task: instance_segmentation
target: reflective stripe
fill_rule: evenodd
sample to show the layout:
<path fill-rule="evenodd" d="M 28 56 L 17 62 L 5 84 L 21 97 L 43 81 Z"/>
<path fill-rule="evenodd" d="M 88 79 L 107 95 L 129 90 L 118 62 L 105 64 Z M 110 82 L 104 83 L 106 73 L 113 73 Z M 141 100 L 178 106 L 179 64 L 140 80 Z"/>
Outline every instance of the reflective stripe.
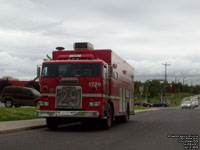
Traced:
<path fill-rule="evenodd" d="M 88 94 L 84 93 L 81 95 L 84 97 L 103 97 L 102 94 L 94 94 L 86 93 Z"/>
<path fill-rule="evenodd" d="M 93 94 L 87 93 L 89 94 L 83 94 L 83 97 L 100 97 L 107 98 L 116 99 L 120 99 L 120 97 L 116 96 L 111 96 L 104 94 Z"/>
<path fill-rule="evenodd" d="M 43 97 L 47 96 L 50 97 L 55 97 L 57 95 L 54 93 L 41 93 L 40 96 Z"/>
<path fill-rule="evenodd" d="M 106 98 L 116 99 L 120 99 L 120 97 L 116 96 L 111 96 L 103 94 L 103 97 Z"/>
<path fill-rule="evenodd" d="M 102 98 L 100 97 L 107 98 L 116 99 L 120 99 L 120 97 L 118 96 L 111 96 L 104 94 L 96 94 L 88 93 L 84 93 L 83 92 L 82 97 L 95 97 Z M 41 94 L 40 95 L 40 96 L 45 97 L 46 96 L 50 97 L 54 97 L 57 95 L 53 93 L 43 93 Z"/>

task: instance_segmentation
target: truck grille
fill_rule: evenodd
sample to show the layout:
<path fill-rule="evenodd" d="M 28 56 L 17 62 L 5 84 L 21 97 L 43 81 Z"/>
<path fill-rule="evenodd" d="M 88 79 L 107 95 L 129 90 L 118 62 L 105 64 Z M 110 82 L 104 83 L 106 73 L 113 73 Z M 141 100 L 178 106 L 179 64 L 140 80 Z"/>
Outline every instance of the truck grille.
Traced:
<path fill-rule="evenodd" d="M 81 109 L 82 107 L 82 91 L 81 87 L 77 86 L 59 86 L 58 88 L 57 86 L 56 95 L 56 108 L 69 109 Z"/>

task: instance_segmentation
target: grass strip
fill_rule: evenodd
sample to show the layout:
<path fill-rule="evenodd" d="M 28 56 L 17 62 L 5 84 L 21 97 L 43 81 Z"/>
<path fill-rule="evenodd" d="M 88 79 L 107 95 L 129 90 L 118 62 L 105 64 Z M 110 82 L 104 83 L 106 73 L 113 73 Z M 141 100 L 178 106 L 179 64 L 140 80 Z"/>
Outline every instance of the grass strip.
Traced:
<path fill-rule="evenodd" d="M 27 108 L 0 108 L 0 121 L 8 121 L 21 120 L 36 119 L 37 117 L 35 115 L 36 110 L 39 110 L 36 108 L 29 107 Z"/>
<path fill-rule="evenodd" d="M 137 106 L 134 106 L 134 110 L 139 110 L 146 109 L 150 109 L 150 107 Z"/>

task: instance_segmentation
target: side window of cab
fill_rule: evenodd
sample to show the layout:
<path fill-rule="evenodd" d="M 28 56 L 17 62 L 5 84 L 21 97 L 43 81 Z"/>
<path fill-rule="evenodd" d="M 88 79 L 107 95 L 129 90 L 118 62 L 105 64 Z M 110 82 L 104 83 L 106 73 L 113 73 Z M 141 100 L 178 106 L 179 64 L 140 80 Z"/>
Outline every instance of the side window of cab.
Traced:
<path fill-rule="evenodd" d="M 108 73 L 107 68 L 107 66 L 105 64 L 103 67 L 103 77 L 106 78 L 107 78 Z"/>

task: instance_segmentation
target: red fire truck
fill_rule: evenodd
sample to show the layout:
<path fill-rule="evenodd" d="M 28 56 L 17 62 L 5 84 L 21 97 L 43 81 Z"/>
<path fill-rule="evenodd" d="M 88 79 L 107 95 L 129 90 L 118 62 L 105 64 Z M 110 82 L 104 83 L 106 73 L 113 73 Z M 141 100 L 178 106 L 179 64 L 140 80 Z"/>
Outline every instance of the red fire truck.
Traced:
<path fill-rule="evenodd" d="M 65 122 L 70 121 L 77 121 L 88 122 L 89 120 L 96 121 L 104 128 L 107 129 L 111 127 L 113 122 L 117 120 L 125 122 L 129 120 L 129 115 L 134 114 L 134 104 L 133 100 L 134 88 L 134 70 L 126 61 L 121 58 L 110 49 L 94 50 L 93 45 L 87 42 L 74 43 L 74 50 L 66 50 L 62 47 L 57 47 L 55 51 L 52 54 L 52 59 L 43 62 L 41 74 L 38 67 L 38 75 L 40 78 L 41 93 L 40 100 L 40 110 L 37 111 L 36 116 L 46 118 L 48 128 L 52 129 Z"/>

